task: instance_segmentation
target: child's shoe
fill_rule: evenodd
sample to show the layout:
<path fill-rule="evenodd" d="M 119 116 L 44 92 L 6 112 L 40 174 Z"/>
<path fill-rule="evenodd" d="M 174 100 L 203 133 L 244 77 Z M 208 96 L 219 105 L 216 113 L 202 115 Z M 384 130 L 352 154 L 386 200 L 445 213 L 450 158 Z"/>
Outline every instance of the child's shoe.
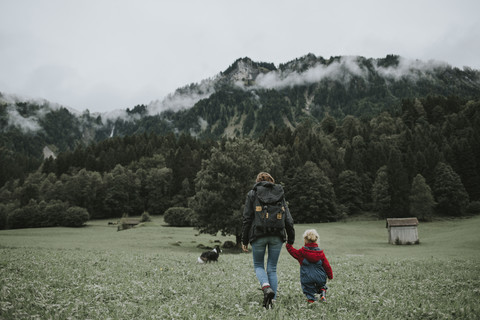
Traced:
<path fill-rule="evenodd" d="M 320 301 L 322 302 L 326 302 L 326 290 L 324 289 L 322 289 L 320 293 Z"/>

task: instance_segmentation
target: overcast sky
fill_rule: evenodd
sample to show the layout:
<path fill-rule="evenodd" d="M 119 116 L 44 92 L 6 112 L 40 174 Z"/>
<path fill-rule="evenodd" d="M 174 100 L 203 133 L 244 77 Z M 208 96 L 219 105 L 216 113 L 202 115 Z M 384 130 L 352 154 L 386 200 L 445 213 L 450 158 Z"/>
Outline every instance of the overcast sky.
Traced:
<path fill-rule="evenodd" d="M 177 88 L 212 77 L 224 70 L 238 58 L 249 57 L 255 61 L 271 62 L 277 65 L 311 53 L 327 58 L 339 55 L 358 55 L 370 58 L 381 58 L 388 54 L 397 54 L 410 59 L 443 61 L 455 67 L 480 69 L 480 1 L 476 0 L 405 0 L 401 1 L 375 0 L 330 1 L 316 0 L 175 0 L 169 1 L 157 0 L 0 0 L 0 92 L 12 94 L 31 99 L 40 98 L 82 111 L 101 112 L 128 108 L 162 99 Z"/>

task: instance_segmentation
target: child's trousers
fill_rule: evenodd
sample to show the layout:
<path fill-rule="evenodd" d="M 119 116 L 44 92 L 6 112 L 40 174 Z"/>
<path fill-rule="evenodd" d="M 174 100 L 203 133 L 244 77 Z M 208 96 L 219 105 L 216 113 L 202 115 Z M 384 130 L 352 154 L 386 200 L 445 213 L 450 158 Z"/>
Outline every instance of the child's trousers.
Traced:
<path fill-rule="evenodd" d="M 312 300 L 316 301 L 317 299 L 315 296 L 315 294 L 320 293 L 320 292 L 322 288 L 326 291 L 327 287 L 325 283 L 321 284 L 317 283 L 301 283 L 302 288 L 303 292 L 306 296 L 308 300 Z"/>

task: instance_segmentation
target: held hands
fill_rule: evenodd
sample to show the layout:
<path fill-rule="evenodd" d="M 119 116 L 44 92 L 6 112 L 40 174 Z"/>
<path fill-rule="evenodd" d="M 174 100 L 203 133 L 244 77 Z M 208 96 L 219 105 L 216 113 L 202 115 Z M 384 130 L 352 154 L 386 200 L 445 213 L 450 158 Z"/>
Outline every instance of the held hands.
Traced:
<path fill-rule="evenodd" d="M 242 249 L 243 251 L 248 253 L 248 245 L 243 245 L 242 243 Z"/>

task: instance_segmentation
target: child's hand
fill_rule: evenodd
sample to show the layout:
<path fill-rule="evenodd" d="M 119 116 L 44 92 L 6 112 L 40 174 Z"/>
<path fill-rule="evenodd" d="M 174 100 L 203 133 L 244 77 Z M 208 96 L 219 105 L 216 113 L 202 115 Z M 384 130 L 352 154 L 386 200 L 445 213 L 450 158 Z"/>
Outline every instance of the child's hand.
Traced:
<path fill-rule="evenodd" d="M 248 253 L 248 245 L 243 245 L 242 243 L 242 249 L 243 251 Z"/>

